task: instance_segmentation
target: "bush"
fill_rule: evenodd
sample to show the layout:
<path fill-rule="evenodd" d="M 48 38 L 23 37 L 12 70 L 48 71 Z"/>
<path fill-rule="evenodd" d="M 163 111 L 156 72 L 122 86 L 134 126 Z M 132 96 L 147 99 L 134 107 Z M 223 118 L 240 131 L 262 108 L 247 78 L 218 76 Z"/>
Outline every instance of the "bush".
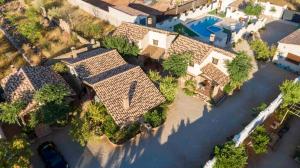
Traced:
<path fill-rule="evenodd" d="M 259 104 L 260 105 L 254 108 L 252 108 L 253 113 L 254 111 L 255 116 L 259 114 L 259 113 L 264 110 L 269 106 L 265 103 L 263 102 Z"/>
<path fill-rule="evenodd" d="M 260 16 L 264 8 L 261 6 L 257 4 L 256 5 L 251 2 L 248 4 L 247 4 L 246 8 L 244 10 L 245 14 L 248 15 L 253 15 L 258 17 L 259 16 Z"/>
<path fill-rule="evenodd" d="M 161 125 L 165 122 L 167 113 L 167 107 L 162 105 L 144 114 L 144 118 L 145 122 L 150 124 L 153 127 L 157 127 Z"/>
<path fill-rule="evenodd" d="M 47 84 L 45 85 L 35 93 L 34 98 L 36 101 L 42 104 L 50 103 L 54 102 L 58 104 L 60 104 L 64 102 L 65 97 L 70 96 L 71 92 L 70 91 L 65 85 L 61 84 Z"/>
<path fill-rule="evenodd" d="M 227 94 L 231 94 L 234 90 L 236 87 L 237 86 L 235 86 L 230 83 L 229 83 L 224 86 L 223 91 Z"/>
<path fill-rule="evenodd" d="M 192 80 L 186 80 L 185 83 L 185 88 L 183 89 L 186 95 L 191 96 L 195 95 L 196 85 L 196 81 Z"/>
<path fill-rule="evenodd" d="M 268 44 L 259 39 L 260 40 L 254 40 L 250 42 L 251 49 L 254 51 L 255 57 L 258 60 L 267 60 L 271 58 L 275 55 L 276 49 L 274 46 L 270 47 L 269 48 Z"/>
<path fill-rule="evenodd" d="M 136 123 L 131 124 L 128 126 L 117 131 L 114 135 L 110 140 L 114 143 L 119 144 L 124 142 L 130 139 L 136 135 L 140 132 L 140 124 L 136 122 Z"/>
<path fill-rule="evenodd" d="M 81 146 L 85 146 L 89 139 L 93 136 L 93 132 L 90 129 L 89 122 L 85 119 L 82 120 L 78 119 L 73 119 L 71 123 L 71 128 L 69 133 L 72 137 L 74 141 L 78 142 Z"/>
<path fill-rule="evenodd" d="M 160 72 L 150 70 L 148 74 L 148 76 L 152 82 L 153 81 L 154 83 L 158 83 L 161 79 L 162 78 L 159 73 Z"/>
<path fill-rule="evenodd" d="M 3 5 L 5 2 L 5 0 L 0 0 L 0 5 Z"/>
<path fill-rule="evenodd" d="M 139 50 L 138 46 L 133 43 L 129 42 L 129 40 L 127 38 L 123 37 L 112 36 L 108 36 L 103 39 L 102 44 L 105 48 L 112 49 L 116 49 L 121 55 L 126 57 L 131 56 L 138 56 L 139 52 Z"/>
<path fill-rule="evenodd" d="M 178 85 L 176 80 L 172 77 L 164 77 L 161 81 L 159 87 L 161 92 L 164 96 L 168 102 L 173 102 L 176 96 Z"/>
<path fill-rule="evenodd" d="M 231 141 L 232 142 L 228 142 L 223 145 L 219 147 L 217 146 L 214 151 L 216 158 L 216 162 L 214 166 L 214 168 L 242 168 L 246 166 L 248 157 L 245 149 L 244 146 L 235 147 L 235 144 Z"/>
<path fill-rule="evenodd" d="M 42 37 L 41 30 L 42 30 L 42 26 L 38 23 L 34 22 L 23 22 L 21 23 L 17 26 L 17 28 L 18 32 L 23 36 L 28 39 L 31 43 L 35 43 L 36 41 Z"/>
<path fill-rule="evenodd" d="M 270 138 L 267 133 L 264 127 L 262 126 L 258 126 L 251 135 L 251 139 L 253 144 L 253 148 L 256 154 L 259 154 L 266 153 L 268 149 L 268 145 L 270 141 Z"/>
<path fill-rule="evenodd" d="M 69 69 L 64 63 L 60 62 L 57 62 L 59 63 L 54 63 L 56 64 L 52 65 L 52 70 L 58 73 L 66 73 L 70 70 Z"/>
<path fill-rule="evenodd" d="M 163 61 L 163 66 L 164 70 L 170 71 L 171 73 L 177 77 L 180 77 L 186 75 L 188 66 L 190 64 L 192 57 L 192 55 L 191 54 L 186 52 L 187 53 L 172 54 L 167 60 Z"/>
<path fill-rule="evenodd" d="M 283 95 L 283 100 L 282 107 L 287 107 L 287 106 L 300 103 L 300 82 L 295 82 L 295 83 L 291 80 L 285 80 L 281 86 L 280 85 L 280 90 Z"/>

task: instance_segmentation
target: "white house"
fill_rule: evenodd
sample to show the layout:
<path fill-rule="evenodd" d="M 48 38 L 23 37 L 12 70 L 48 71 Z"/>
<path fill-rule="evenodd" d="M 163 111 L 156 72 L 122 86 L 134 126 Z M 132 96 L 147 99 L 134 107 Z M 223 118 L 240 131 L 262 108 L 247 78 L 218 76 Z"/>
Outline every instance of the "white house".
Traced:
<path fill-rule="evenodd" d="M 292 71 L 299 73 L 300 71 L 300 29 L 298 29 L 292 33 L 281 40 L 278 43 L 277 51 L 273 59 L 273 62 Z"/>
<path fill-rule="evenodd" d="M 124 23 L 117 28 L 113 35 L 118 36 L 124 36 L 132 42 L 138 45 L 141 50 L 141 55 L 147 56 L 153 59 L 165 59 L 174 53 L 190 52 L 193 56 L 192 62 L 187 70 L 189 77 L 196 81 L 197 93 L 205 100 L 209 100 L 209 98 L 217 96 L 221 93 L 224 87 L 229 81 L 229 76 L 227 72 L 226 63 L 227 61 L 231 61 L 235 56 L 234 54 L 224 50 L 205 43 L 199 41 L 173 32 L 165 31 L 160 29 L 148 27 L 130 23 Z"/>
<path fill-rule="evenodd" d="M 111 24 L 115 26 L 119 26 L 122 22 L 126 22 L 135 23 L 146 25 L 148 21 L 147 20 L 147 19 L 149 15 L 143 12 L 130 7 L 129 6 L 115 5 L 110 4 L 104 1 L 98 0 L 68 0 L 68 2 L 72 5 L 76 6 L 90 14 L 96 17 L 109 22 Z"/>
<path fill-rule="evenodd" d="M 169 48 L 176 37 L 177 33 L 167 31 L 155 28 L 148 27 L 140 25 L 129 23 L 122 23 L 115 31 L 113 34 L 115 36 L 124 36 L 129 40 L 137 45 L 140 49 L 141 53 L 140 52 L 141 55 L 150 57 L 157 60 L 161 59 Z"/>

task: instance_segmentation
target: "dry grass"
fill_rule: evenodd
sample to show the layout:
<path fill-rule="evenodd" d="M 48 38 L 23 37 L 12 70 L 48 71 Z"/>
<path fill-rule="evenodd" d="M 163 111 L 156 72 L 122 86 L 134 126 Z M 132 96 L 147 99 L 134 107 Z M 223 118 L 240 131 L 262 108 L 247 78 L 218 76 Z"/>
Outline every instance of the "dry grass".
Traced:
<path fill-rule="evenodd" d="M 8 75 L 11 71 L 10 65 L 14 65 L 14 67 L 18 68 L 24 65 L 25 63 L 24 59 L 22 57 L 17 51 L 9 42 L 1 32 L 0 35 L 0 80 L 4 77 Z"/>

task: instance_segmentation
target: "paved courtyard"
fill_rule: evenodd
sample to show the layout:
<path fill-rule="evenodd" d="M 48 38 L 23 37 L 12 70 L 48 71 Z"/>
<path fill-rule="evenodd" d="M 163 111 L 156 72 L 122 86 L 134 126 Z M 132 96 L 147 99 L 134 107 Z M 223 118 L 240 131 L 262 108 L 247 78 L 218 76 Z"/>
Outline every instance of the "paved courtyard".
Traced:
<path fill-rule="evenodd" d="M 150 168 L 154 167 L 159 168 L 190 168 L 199 167 L 207 161 L 215 145 L 224 143 L 226 138 L 239 132 L 244 126 L 250 122 L 252 118 L 250 109 L 262 102 L 270 103 L 279 93 L 278 86 L 286 79 L 293 79 L 295 76 L 287 72 L 276 67 L 272 64 L 268 64 L 262 68 L 259 72 L 255 73 L 253 79 L 247 82 L 241 90 L 233 96 L 228 98 L 219 106 L 211 109 L 197 99 L 187 96 L 182 92 L 179 93 L 173 105 L 171 106 L 166 123 L 160 128 L 151 134 L 140 135 L 129 142 L 122 146 L 115 147 L 109 144 L 105 139 L 94 141 L 89 143 L 89 148 L 99 161 L 101 167 L 114 168 L 141 168 Z"/>
<path fill-rule="evenodd" d="M 32 145 L 33 156 L 31 160 L 32 160 L 32 164 L 33 168 L 41 168 L 45 167 L 39 156 L 37 153 L 37 149 L 40 144 L 46 141 L 53 141 L 56 145 L 58 149 L 62 154 L 65 158 L 69 164 L 71 168 L 98 168 L 100 167 L 98 161 L 93 156 L 87 148 L 83 148 L 77 143 L 73 142 L 71 138 L 68 134 L 68 132 L 69 128 L 63 128 L 65 129 L 56 130 L 51 134 L 48 136 L 44 137 L 40 139 Z"/>
<path fill-rule="evenodd" d="M 265 25 L 266 29 L 266 30 L 260 34 L 262 40 L 266 41 L 269 45 L 277 45 L 277 42 L 297 29 L 299 27 L 294 23 L 289 22 L 285 21 L 277 20 L 276 21 L 272 21 Z"/>

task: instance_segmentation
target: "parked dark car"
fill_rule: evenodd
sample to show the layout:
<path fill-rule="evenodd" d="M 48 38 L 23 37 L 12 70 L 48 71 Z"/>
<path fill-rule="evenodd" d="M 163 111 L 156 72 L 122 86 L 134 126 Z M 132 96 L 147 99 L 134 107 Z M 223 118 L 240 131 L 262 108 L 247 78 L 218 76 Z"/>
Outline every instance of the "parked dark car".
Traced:
<path fill-rule="evenodd" d="M 42 143 L 38 148 L 39 155 L 40 155 L 45 164 L 46 168 L 69 168 L 68 164 L 65 160 L 63 156 L 61 154 L 57 149 L 55 144 L 52 142 L 47 142 L 49 141 Z"/>

